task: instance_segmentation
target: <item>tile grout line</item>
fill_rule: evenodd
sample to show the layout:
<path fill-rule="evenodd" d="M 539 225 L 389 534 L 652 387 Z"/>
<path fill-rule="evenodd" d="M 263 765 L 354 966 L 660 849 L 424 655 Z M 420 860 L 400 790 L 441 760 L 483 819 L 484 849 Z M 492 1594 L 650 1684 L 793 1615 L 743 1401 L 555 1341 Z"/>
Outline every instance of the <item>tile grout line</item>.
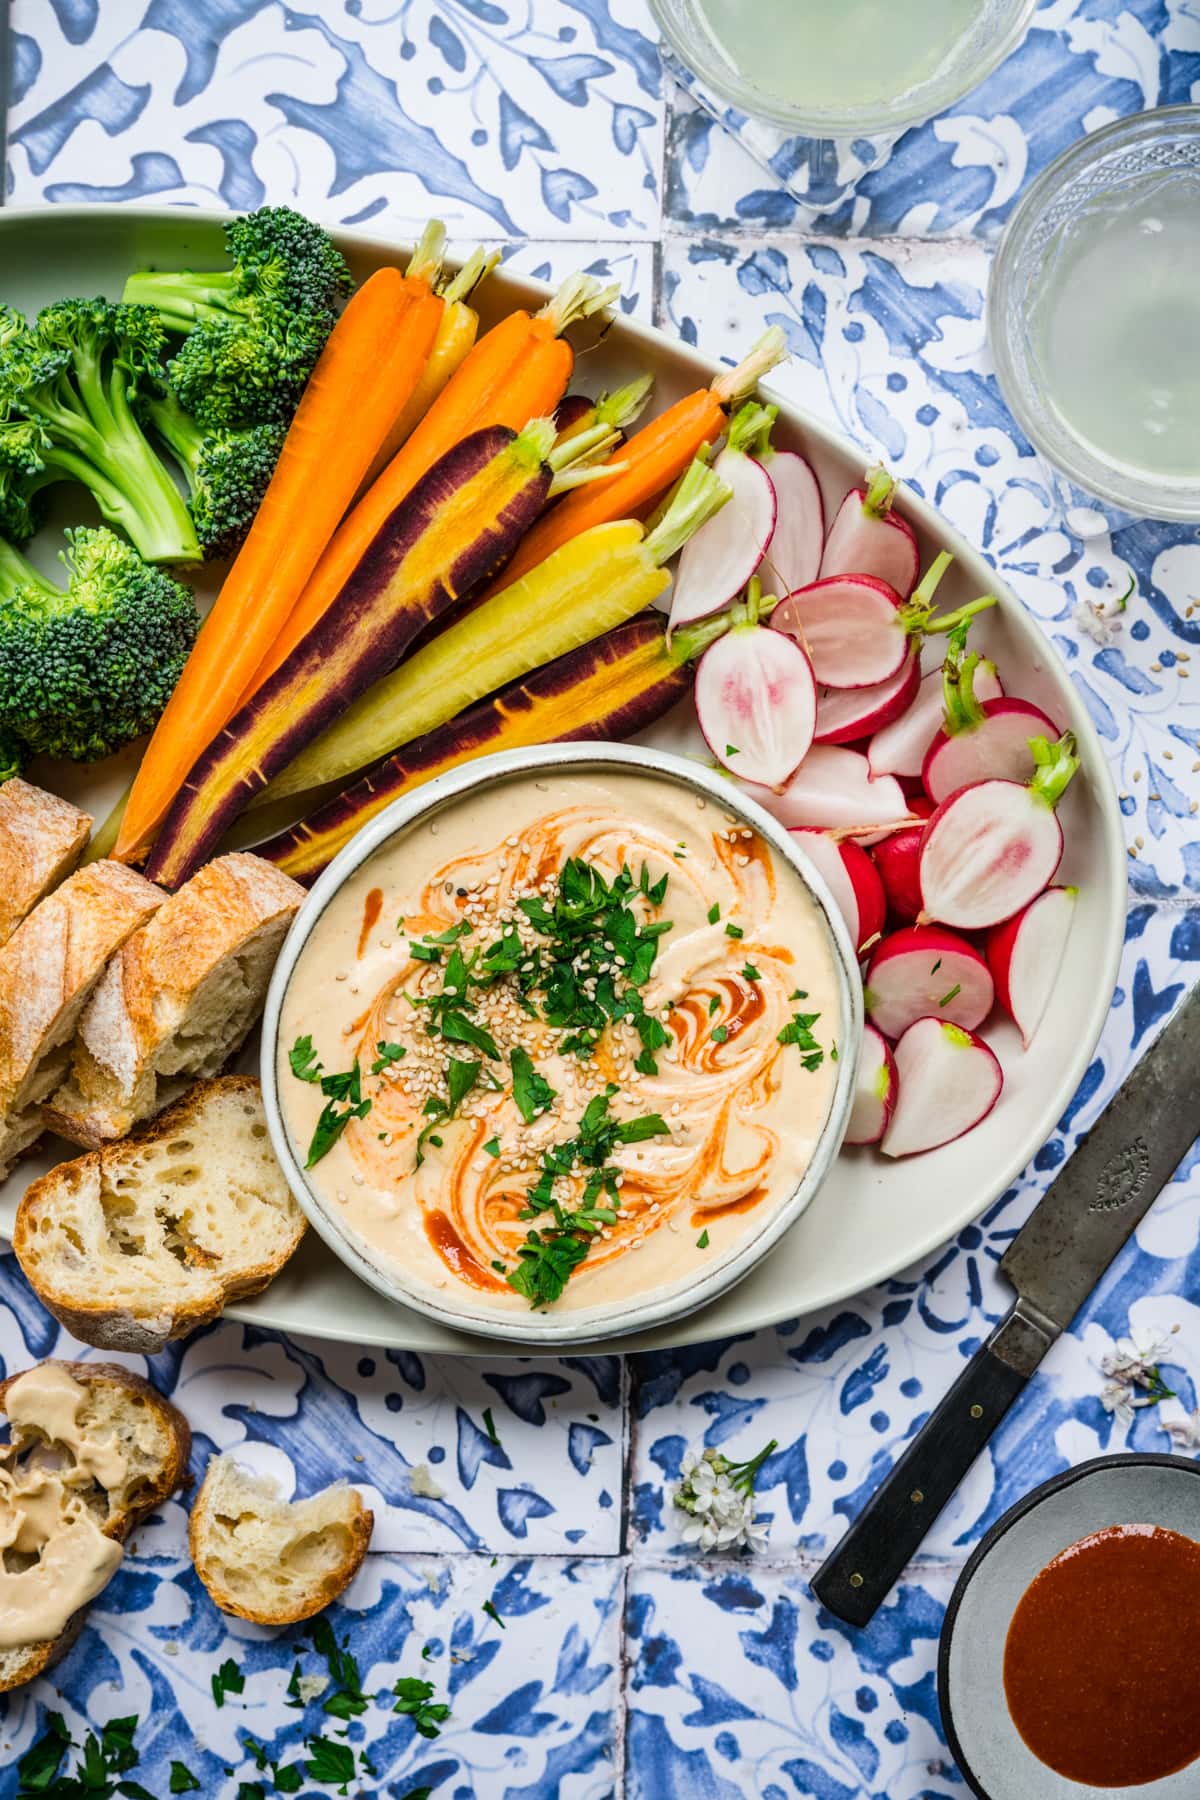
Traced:
<path fill-rule="evenodd" d="M 0 208 L 4 205 L 7 192 L 8 162 L 8 122 L 12 48 L 11 15 L 11 0 L 0 0 Z"/>

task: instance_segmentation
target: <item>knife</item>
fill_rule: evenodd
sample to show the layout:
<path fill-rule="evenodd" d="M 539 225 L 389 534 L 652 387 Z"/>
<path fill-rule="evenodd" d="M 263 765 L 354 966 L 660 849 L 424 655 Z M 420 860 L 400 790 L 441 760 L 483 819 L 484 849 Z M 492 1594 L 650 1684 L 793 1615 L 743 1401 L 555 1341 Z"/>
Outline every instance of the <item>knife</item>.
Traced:
<path fill-rule="evenodd" d="M 1184 1158 L 1200 1130 L 1200 985 L 1193 989 L 1067 1161 L 1001 1259 L 1000 1268 L 1017 1292 L 1015 1304 L 963 1371 L 813 1578 L 812 1590 L 829 1611 L 852 1626 L 867 1625 L 996 1428 Z"/>

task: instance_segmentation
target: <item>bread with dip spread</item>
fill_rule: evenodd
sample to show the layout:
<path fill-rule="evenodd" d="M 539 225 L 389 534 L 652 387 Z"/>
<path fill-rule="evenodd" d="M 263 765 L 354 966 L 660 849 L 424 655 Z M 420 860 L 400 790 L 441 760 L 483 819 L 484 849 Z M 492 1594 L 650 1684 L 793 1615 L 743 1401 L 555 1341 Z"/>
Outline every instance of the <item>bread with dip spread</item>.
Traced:
<path fill-rule="evenodd" d="M 260 1292 L 295 1252 L 306 1224 L 271 1150 L 258 1080 L 234 1074 L 201 1083 L 139 1135 L 58 1166 L 29 1186 L 18 1207 L 12 1242 L 23 1272 L 43 1304 L 77 1338 L 105 1349 L 149 1353 L 217 1318 L 229 1302 Z"/>
<path fill-rule="evenodd" d="M 134 1528 L 185 1482 L 191 1437 L 186 1419 L 148 1383 L 123 1367 L 102 1363 L 45 1362 L 0 1383 L 0 1412 L 8 1419 L 9 1441 L 0 1447 L 0 1693 L 33 1679 L 70 1646 L 82 1624 L 88 1603 L 104 1589 L 123 1559 L 122 1545 Z"/>
<path fill-rule="evenodd" d="M 166 895 L 136 872 L 114 861 L 100 860 L 76 872 L 29 913 L 0 952 L 0 1180 L 45 1129 L 40 1106 L 61 1083 L 69 1057 L 68 1047 L 84 1008 L 110 959 L 162 904 Z"/>
<path fill-rule="evenodd" d="M 47 1127 L 89 1149 L 118 1140 L 181 1096 L 193 1079 L 215 1076 L 241 1045 L 260 1013 L 279 946 L 305 894 L 299 885 L 257 856 L 236 852 L 213 861 L 167 899 L 151 920 L 129 939 L 101 977 L 80 1020 L 70 1076 L 43 1110 Z"/>
<path fill-rule="evenodd" d="M 198 1576 L 220 1611 L 257 1623 L 275 1626 L 291 1625 L 315 1615 L 342 1593 L 360 1567 L 370 1542 L 375 1518 L 354 1488 L 338 1482 L 304 1500 L 284 1501 L 275 1482 L 242 1469 L 229 1455 L 212 1457 L 189 1517 L 189 1547 Z"/>
<path fill-rule="evenodd" d="M 88 815 L 64 799 L 39 788 L 16 776 L 0 784 L 0 946 L 4 945 L 34 906 L 74 870 L 90 834 L 92 821 Z"/>

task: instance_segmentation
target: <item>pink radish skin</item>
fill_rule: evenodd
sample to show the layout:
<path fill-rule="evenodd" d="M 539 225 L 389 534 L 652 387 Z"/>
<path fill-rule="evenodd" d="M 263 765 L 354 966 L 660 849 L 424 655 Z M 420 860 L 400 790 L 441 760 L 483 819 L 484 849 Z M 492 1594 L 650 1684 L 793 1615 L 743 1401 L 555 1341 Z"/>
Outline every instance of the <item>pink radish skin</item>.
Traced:
<path fill-rule="evenodd" d="M 870 856 L 853 840 L 838 841 L 823 831 L 803 829 L 791 832 L 800 849 L 808 856 L 824 879 L 845 921 L 858 954 L 879 935 L 885 922 L 886 904 L 882 882 Z"/>
<path fill-rule="evenodd" d="M 817 579 L 824 542 L 824 509 L 819 485 L 809 463 L 795 452 L 775 452 L 762 459 L 775 490 L 777 510 L 775 525 L 760 572 L 766 589 L 782 596 Z"/>
<path fill-rule="evenodd" d="M 688 541 L 681 553 L 673 587 L 669 620 L 670 631 L 706 617 L 730 604 L 745 588 L 759 566 L 776 527 L 777 505 L 774 486 L 762 463 L 749 454 L 747 449 L 769 428 L 776 411 L 749 401 L 731 421 L 727 445 L 712 466 L 731 491 L 731 497 Z"/>
<path fill-rule="evenodd" d="M 895 1047 L 894 1055 L 898 1082 L 897 1100 L 880 1146 L 884 1155 L 899 1158 L 935 1149 L 964 1135 L 988 1116 L 998 1100 L 1003 1086 L 1002 1069 L 992 1050 L 975 1033 L 941 1019 L 925 1017 L 913 1023 Z"/>
<path fill-rule="evenodd" d="M 834 518 L 824 548 L 820 570 L 822 576 L 853 574 L 875 576 L 906 598 L 916 584 L 919 566 L 918 546 L 911 525 L 891 511 L 895 490 L 895 480 L 881 467 L 867 470 L 868 487 L 850 489 Z"/>
<path fill-rule="evenodd" d="M 889 911 L 894 918 L 905 923 L 914 923 L 922 908 L 919 874 L 920 845 L 925 825 L 920 824 L 895 832 L 876 845 L 872 853 L 884 890 Z M 929 817 L 934 809 L 926 797 L 921 796 L 909 800 L 910 809 L 924 818 Z"/>
<path fill-rule="evenodd" d="M 1021 1032 L 1023 1046 L 1027 1049 L 1046 1012 L 1074 919 L 1078 890 L 1073 887 L 1055 886 L 1047 889 L 1012 919 L 992 929 L 986 943 L 986 953 L 995 983 L 998 1000 Z"/>
<path fill-rule="evenodd" d="M 973 1030 L 986 1019 L 994 1004 L 994 983 L 986 958 L 965 939 L 938 927 L 914 926 L 899 929 L 882 940 L 872 957 L 865 976 L 865 1007 L 873 1025 L 895 1042 L 920 1017 L 936 1017 Z"/>
<path fill-rule="evenodd" d="M 944 711 L 943 675 L 940 667 L 922 677 L 914 701 L 904 714 L 878 731 L 871 740 L 867 752 L 873 776 L 889 775 L 919 780 L 927 751 L 943 725 Z M 975 694 L 980 701 L 988 701 L 1002 697 L 1003 688 L 992 663 L 982 662 L 975 671 Z"/>
<path fill-rule="evenodd" d="M 722 765 L 746 779 L 774 788 L 782 787 L 795 772 L 812 745 L 817 706 L 816 686 L 808 658 L 797 643 L 755 623 L 736 625 L 713 643 L 700 659 L 695 675 L 694 698 L 698 722 L 711 751 Z"/>
<path fill-rule="evenodd" d="M 1050 884 L 1062 858 L 1063 833 L 1054 808 L 1078 766 L 1072 733 L 1065 733 L 1055 744 L 1039 737 L 1031 740 L 1036 769 L 1030 784 L 988 779 L 962 789 L 940 804 L 925 828 L 920 849 L 921 918 L 965 930 L 990 928 L 1016 915 Z"/>
<path fill-rule="evenodd" d="M 864 1029 L 857 1068 L 854 1098 L 845 1143 L 849 1145 L 869 1145 L 878 1143 L 886 1130 L 894 1108 L 898 1084 L 892 1050 L 882 1035 L 868 1022 Z"/>
<path fill-rule="evenodd" d="M 877 828 L 885 829 L 909 817 L 907 802 L 899 783 L 891 779 L 871 781 L 866 758 L 860 753 L 839 747 L 814 745 L 791 780 L 779 792 L 748 783 L 750 793 L 788 829 L 812 828 L 870 832 Z"/>
<path fill-rule="evenodd" d="M 990 777 L 1025 782 L 1033 775 L 1034 763 L 1029 740 L 1040 736 L 1052 740 L 1058 736 L 1058 727 L 1038 707 L 1021 699 L 1006 697 L 982 702 L 982 720 L 952 734 L 943 729 L 938 732 L 926 754 L 921 772 L 924 788 L 935 805 L 965 786 Z"/>
<path fill-rule="evenodd" d="M 918 653 L 914 645 L 902 667 L 890 680 L 872 687 L 856 689 L 823 689 L 818 698 L 815 743 L 839 744 L 855 742 L 878 731 L 905 712 L 917 694 L 920 681 Z"/>

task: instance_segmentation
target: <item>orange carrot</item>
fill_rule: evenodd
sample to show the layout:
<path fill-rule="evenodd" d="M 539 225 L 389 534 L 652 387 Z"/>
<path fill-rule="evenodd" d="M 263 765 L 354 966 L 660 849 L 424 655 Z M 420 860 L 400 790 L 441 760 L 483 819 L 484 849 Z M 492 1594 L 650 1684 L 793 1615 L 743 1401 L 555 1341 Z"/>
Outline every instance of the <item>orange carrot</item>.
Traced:
<path fill-rule="evenodd" d="M 714 441 L 726 424 L 726 409 L 752 391 L 760 377 L 787 355 L 781 328 L 771 327 L 739 365 L 712 384 L 681 399 L 616 449 L 609 462 L 618 468 L 609 479 L 590 481 L 568 494 L 525 535 L 515 553 L 483 598 L 489 598 L 528 573 L 564 544 L 594 526 L 642 515 L 684 472 L 703 446 Z"/>
<path fill-rule="evenodd" d="M 119 860 L 132 861 L 148 848 L 192 764 L 239 707 L 248 681 L 287 619 L 383 439 L 414 389 L 434 341 L 443 307 L 426 276 L 385 268 L 372 275 L 347 303 L 306 386 L 257 517 L 204 624 L 178 684 L 153 734 L 130 793 L 113 853 Z"/>
<path fill-rule="evenodd" d="M 378 531 L 423 475 L 454 446 L 476 430 L 500 424 L 520 433 L 532 419 L 553 413 L 563 395 L 574 367 L 574 353 L 560 335 L 572 321 L 595 313 L 616 298 L 616 288 L 602 289 L 592 277 L 578 274 L 566 281 L 547 305 L 534 314 L 519 310 L 506 316 L 473 347 L 427 413 L 380 476 L 345 519 L 318 562 L 298 602 L 281 627 L 244 698 L 249 698 L 317 623 L 344 586 Z"/>

